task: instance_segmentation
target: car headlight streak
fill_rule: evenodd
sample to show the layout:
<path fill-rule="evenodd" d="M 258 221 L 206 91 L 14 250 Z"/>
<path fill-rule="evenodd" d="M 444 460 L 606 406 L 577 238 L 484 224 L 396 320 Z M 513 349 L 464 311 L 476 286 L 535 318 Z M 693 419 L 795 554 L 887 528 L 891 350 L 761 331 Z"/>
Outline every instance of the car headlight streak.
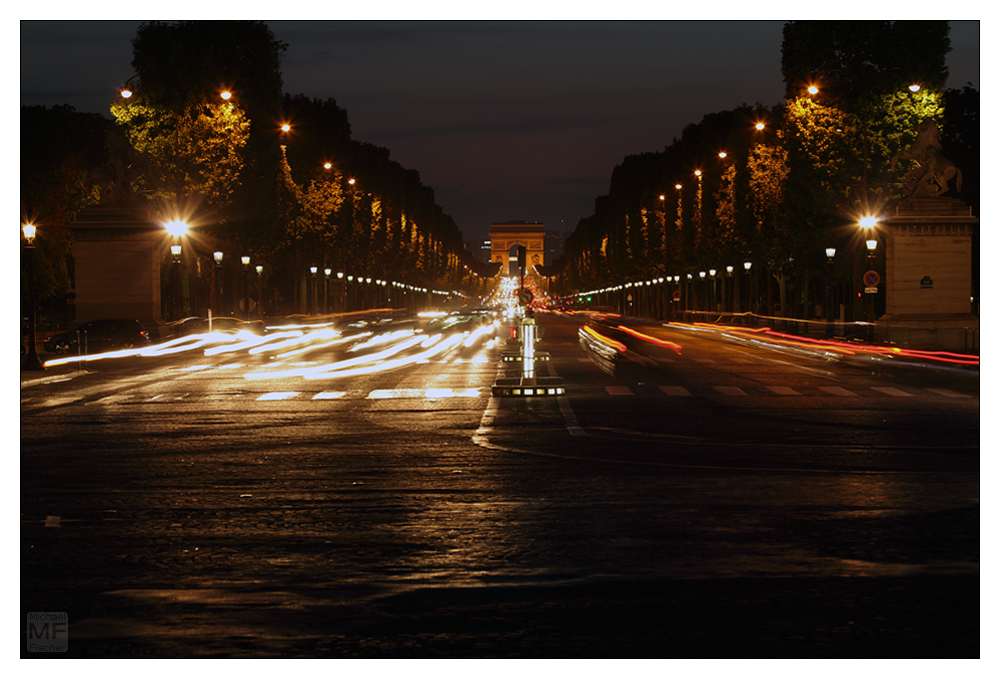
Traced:
<path fill-rule="evenodd" d="M 344 361 L 334 365 L 333 369 L 329 366 L 321 366 L 304 372 L 302 376 L 306 379 L 320 379 L 346 377 L 385 371 L 426 361 L 438 355 L 446 352 L 456 347 L 464 341 L 469 333 L 462 333 L 443 340 L 441 335 L 425 339 L 418 336 L 414 338 L 415 342 L 402 342 L 404 346 L 393 353 L 399 353 L 403 350 L 419 342 L 422 348 L 427 340 L 434 340 L 426 350 L 422 352 L 389 360 L 374 357 L 378 354 L 367 357 L 358 357 L 368 359 L 364 364 L 353 368 L 343 369 Z"/>
<path fill-rule="evenodd" d="M 334 378 L 385 371 L 429 360 L 459 347 L 471 348 L 478 343 L 492 341 L 497 326 L 491 323 L 466 331 L 453 330 L 431 334 L 411 329 L 387 332 L 376 335 L 369 331 L 344 335 L 330 327 L 318 327 L 311 330 L 290 329 L 261 336 L 250 333 L 231 334 L 219 332 L 203 333 L 181 337 L 150 346 L 83 356 L 68 356 L 47 361 L 45 365 L 57 365 L 69 363 L 95 361 L 107 358 L 131 356 L 162 356 L 202 350 L 205 356 L 217 356 L 229 354 L 268 355 L 272 362 L 245 374 L 246 379 L 255 380 L 296 376 L 311 379 Z M 321 351 L 355 342 L 347 351 L 352 357 L 332 362 L 299 363 L 278 368 L 285 360 L 304 353 Z M 211 368 L 204 364 L 199 370 Z"/>

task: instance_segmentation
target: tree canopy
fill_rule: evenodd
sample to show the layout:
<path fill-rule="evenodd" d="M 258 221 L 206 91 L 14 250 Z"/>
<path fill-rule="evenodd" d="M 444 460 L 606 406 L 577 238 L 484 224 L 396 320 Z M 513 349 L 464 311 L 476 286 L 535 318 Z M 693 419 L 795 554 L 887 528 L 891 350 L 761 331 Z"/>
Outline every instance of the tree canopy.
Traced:
<path fill-rule="evenodd" d="M 951 150 L 967 165 L 978 165 L 978 113 L 975 90 L 944 92 L 950 46 L 947 21 L 801 21 L 785 25 L 781 67 L 786 85 L 786 100 L 773 106 L 755 105 L 706 114 L 661 151 L 626 157 L 612 172 L 608 195 L 595 200 L 595 214 L 582 220 L 568 240 L 562 265 L 564 289 L 586 290 L 645 277 L 733 265 L 745 258 L 761 263 L 779 283 L 782 297 L 790 277 L 824 269 L 824 246 L 833 245 L 862 214 L 876 213 L 904 195 L 905 164 L 892 168 L 892 157 L 913 142 L 919 122 L 936 119 Z M 962 197 L 977 205 L 968 187 L 963 187 Z"/>

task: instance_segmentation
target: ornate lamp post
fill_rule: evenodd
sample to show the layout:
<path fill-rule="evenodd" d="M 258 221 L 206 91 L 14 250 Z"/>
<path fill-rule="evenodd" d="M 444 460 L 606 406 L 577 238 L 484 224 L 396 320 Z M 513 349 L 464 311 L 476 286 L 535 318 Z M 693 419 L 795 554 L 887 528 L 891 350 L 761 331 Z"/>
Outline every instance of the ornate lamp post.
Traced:
<path fill-rule="evenodd" d="M 213 276 L 217 279 L 218 287 L 218 292 L 217 299 L 213 301 L 213 307 L 218 311 L 217 316 L 223 316 L 224 300 L 222 274 L 222 263 L 224 255 L 223 251 L 217 251 L 213 253 L 213 258 L 215 262 L 215 266 Z M 216 297 L 215 281 L 213 281 L 213 297 Z"/>
<path fill-rule="evenodd" d="M 859 220 L 859 224 L 866 236 L 866 246 L 867 252 L 866 265 L 866 272 L 863 278 L 868 278 L 868 272 L 874 272 L 877 243 L 875 232 L 878 220 L 872 216 L 864 216 Z M 867 320 L 866 341 L 874 342 L 875 300 L 875 292 L 869 292 L 873 288 L 877 292 L 877 279 L 874 285 L 869 285 L 867 280 L 863 280 L 867 302 Z"/>
<path fill-rule="evenodd" d="M 250 256 L 242 256 L 241 261 L 243 272 L 243 298 L 240 303 L 245 304 L 244 315 L 244 320 L 249 321 L 250 317 L 248 278 L 250 260 Z"/>
<path fill-rule="evenodd" d="M 28 302 L 28 342 L 27 353 L 23 365 L 24 370 L 45 370 L 37 355 L 35 330 L 36 326 L 35 297 L 33 268 L 34 248 L 34 242 L 36 235 L 36 227 L 30 223 L 22 225 L 22 231 L 24 238 L 27 256 Z"/>
<path fill-rule="evenodd" d="M 318 266 L 311 266 L 310 270 L 312 282 L 312 298 L 311 315 L 315 315 L 318 313 L 317 294 L 317 278 Z"/>
<path fill-rule="evenodd" d="M 329 285 L 332 272 L 332 268 L 324 268 L 324 314 L 330 314 L 329 295 Z"/>
<path fill-rule="evenodd" d="M 834 258 L 836 251 L 836 247 L 827 247 L 826 252 L 828 265 L 827 270 L 827 337 L 832 337 L 834 333 L 834 299 L 832 286 Z"/>
<path fill-rule="evenodd" d="M 735 279 L 733 275 L 734 271 L 734 267 L 731 265 L 727 265 L 726 268 L 725 296 L 728 303 L 729 310 L 735 312 L 736 308 L 735 292 L 736 288 L 735 283 Z"/>
<path fill-rule="evenodd" d="M 163 225 L 166 231 L 172 239 L 171 250 L 172 255 L 173 285 L 174 291 L 172 309 L 173 321 L 179 320 L 183 310 L 183 294 L 181 272 L 181 240 L 187 232 L 188 226 L 183 220 L 175 219 Z"/>
<path fill-rule="evenodd" d="M 174 296 L 173 311 L 174 321 L 180 320 L 181 310 L 183 305 L 182 298 L 183 297 L 181 279 L 181 252 L 182 246 L 174 243 L 171 247 L 173 276 Z"/>
<path fill-rule="evenodd" d="M 867 320 L 868 324 L 867 335 L 867 341 L 874 342 L 875 304 L 875 292 L 869 292 L 866 285 L 867 307 Z M 867 271 L 875 271 L 875 257 L 878 241 L 873 238 L 866 239 L 867 257 Z M 877 285 L 872 287 L 877 291 Z"/>
<path fill-rule="evenodd" d="M 750 271 L 753 263 L 749 260 L 744 262 L 744 267 L 747 277 L 748 300 L 747 305 L 747 312 L 751 314 L 753 313 L 752 300 L 753 300 L 752 291 L 752 279 L 750 276 Z"/>
<path fill-rule="evenodd" d="M 346 283 L 344 280 L 344 273 L 340 271 L 337 272 L 338 286 L 338 302 L 335 309 L 339 312 L 343 312 L 346 311 Z"/>
<path fill-rule="evenodd" d="M 262 320 L 262 280 L 263 266 L 258 264 L 255 268 L 257 276 L 257 286 L 258 296 L 257 300 L 258 320 Z"/>
<path fill-rule="evenodd" d="M 708 294 L 706 287 L 706 281 L 707 271 L 699 271 L 699 280 L 701 281 L 701 285 L 699 286 L 700 298 L 698 306 L 700 310 L 708 310 L 707 300 Z"/>
<path fill-rule="evenodd" d="M 709 270 L 711 295 L 711 303 L 709 311 L 718 311 L 718 297 L 716 269 L 713 268 Z"/>

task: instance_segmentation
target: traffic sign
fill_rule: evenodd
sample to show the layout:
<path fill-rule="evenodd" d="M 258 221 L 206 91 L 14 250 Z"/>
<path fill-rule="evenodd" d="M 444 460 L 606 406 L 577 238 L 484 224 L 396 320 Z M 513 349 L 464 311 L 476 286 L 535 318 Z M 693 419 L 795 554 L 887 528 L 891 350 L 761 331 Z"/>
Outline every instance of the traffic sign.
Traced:
<path fill-rule="evenodd" d="M 531 290 L 527 288 L 520 288 L 518 295 L 519 303 L 524 306 L 530 304 L 533 299 L 533 294 Z"/>
<path fill-rule="evenodd" d="M 873 287 L 878 285 L 880 281 L 880 277 L 877 271 L 869 270 L 864 275 L 863 280 L 865 285 L 869 287 Z"/>
<path fill-rule="evenodd" d="M 681 294 L 680 291 L 673 291 L 672 296 L 673 301 L 675 302 L 679 302 L 681 298 Z"/>

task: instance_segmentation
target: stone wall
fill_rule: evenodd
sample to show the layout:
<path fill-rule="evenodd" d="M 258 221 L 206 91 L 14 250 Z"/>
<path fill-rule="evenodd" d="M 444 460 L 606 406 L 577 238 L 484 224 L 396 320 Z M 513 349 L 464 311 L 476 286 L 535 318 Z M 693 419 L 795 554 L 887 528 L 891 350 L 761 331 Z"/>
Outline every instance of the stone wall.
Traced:
<path fill-rule="evenodd" d="M 101 318 L 127 318 L 140 320 L 153 335 L 164 323 L 161 310 L 161 261 L 168 246 L 162 225 L 153 221 L 144 207 L 98 206 L 82 210 L 71 225 L 74 239 L 76 306 L 76 321 L 81 322 Z"/>
<path fill-rule="evenodd" d="M 972 238 L 979 221 L 962 202 L 947 198 L 924 198 L 901 202 L 891 213 L 880 218 L 880 227 L 886 240 L 886 313 L 878 322 L 880 339 L 915 348 L 961 350 L 979 349 L 979 319 L 972 312 Z"/>

